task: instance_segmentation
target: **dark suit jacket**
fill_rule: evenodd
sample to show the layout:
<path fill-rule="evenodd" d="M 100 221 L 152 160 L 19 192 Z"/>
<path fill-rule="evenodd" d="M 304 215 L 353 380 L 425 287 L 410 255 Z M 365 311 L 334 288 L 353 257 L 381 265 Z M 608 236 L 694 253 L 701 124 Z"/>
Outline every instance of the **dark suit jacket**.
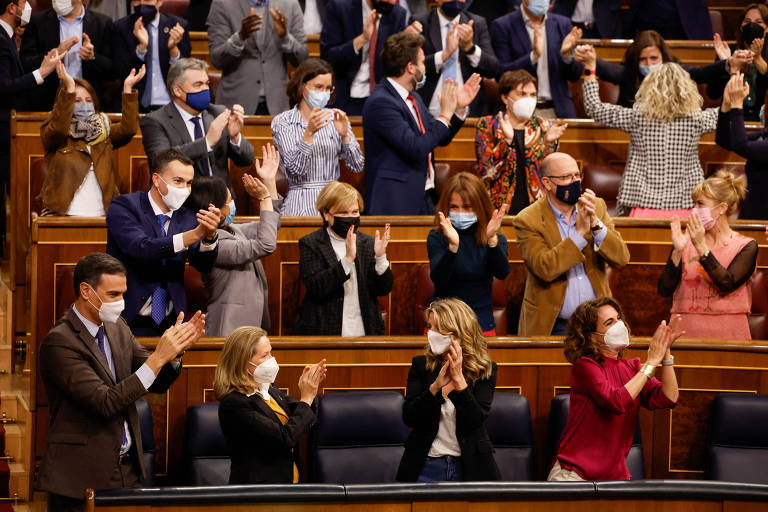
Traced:
<path fill-rule="evenodd" d="M 593 5 L 593 14 L 597 30 L 601 38 L 619 38 L 623 35 L 621 20 L 621 2 L 618 0 L 594 0 Z M 579 0 L 556 0 L 552 12 L 566 17 L 571 19 Z"/>
<path fill-rule="evenodd" d="M 133 34 L 133 28 L 138 15 L 133 13 L 114 22 L 113 40 L 114 70 L 116 80 L 123 81 L 130 73 L 133 68 L 138 69 L 146 62 L 139 59 L 136 54 L 137 40 Z M 163 83 L 165 83 L 170 65 L 170 53 L 168 47 L 169 31 L 178 23 L 184 28 L 185 32 L 178 46 L 181 58 L 189 57 L 191 52 L 191 46 L 186 20 L 170 14 L 160 13 L 158 25 L 158 44 L 160 65 Z M 148 83 L 147 75 L 137 84 L 140 100 Z"/>
<path fill-rule="evenodd" d="M 559 118 L 575 118 L 576 114 L 571 92 L 566 81 L 576 81 L 580 78 L 583 68 L 574 58 L 568 63 L 561 57 L 560 50 L 563 40 L 573 27 L 570 20 L 562 16 L 550 13 L 546 18 L 545 27 L 546 31 L 548 68 L 550 88 L 556 114 Z M 491 25 L 491 35 L 494 49 L 499 62 L 501 73 L 511 70 L 524 69 L 537 77 L 537 68 L 531 61 L 532 46 L 520 9 L 495 20 Z"/>
<path fill-rule="evenodd" d="M 306 288 L 306 294 L 301 304 L 293 334 L 326 335 L 341 335 L 344 292 L 343 285 L 349 277 L 345 272 L 331 245 L 330 237 L 325 227 L 302 237 L 299 241 L 300 257 L 300 273 L 302 281 Z M 355 263 L 360 308 L 366 335 L 383 335 L 385 331 L 377 297 L 389 294 L 393 284 L 393 277 L 390 267 L 380 276 L 375 270 L 374 239 L 370 236 L 358 231 L 357 236 L 357 252 Z"/>
<path fill-rule="evenodd" d="M 713 31 L 706 0 L 674 0 L 680 19 L 683 28 L 689 40 L 711 40 L 713 36 Z M 639 11 L 644 8 L 645 0 L 633 0 L 630 5 L 627 17 L 630 27 L 634 27 L 634 20 Z"/>
<path fill-rule="evenodd" d="M 512 9 L 520 5 L 521 1 L 519 0 L 474 0 L 468 8 L 468 10 L 485 18 L 488 24 L 490 23 L 495 19 L 504 15 L 512 11 Z"/>
<path fill-rule="evenodd" d="M 106 216 L 108 230 L 107 253 L 121 261 L 127 269 L 128 288 L 125 297 L 125 309 L 122 315 L 130 324 L 158 285 L 166 285 L 176 313 L 186 311 L 187 303 L 184 285 L 184 271 L 187 260 L 201 273 L 210 272 L 216 259 L 217 249 L 200 253 L 200 243 L 194 244 L 178 254 L 174 253 L 172 236 L 193 229 L 198 225 L 194 212 L 183 207 L 173 212 L 167 235 L 163 235 L 149 200 L 148 192 L 137 192 L 116 197 L 111 203 Z"/>
<path fill-rule="evenodd" d="M 147 392 L 134 372 L 144 363 L 149 354 L 135 339 L 124 319 L 104 324 L 115 367 L 116 377 L 112 376 L 107 362 L 94 339 L 71 307 L 45 337 L 39 351 L 39 365 L 49 402 L 50 421 L 45 451 L 38 479 L 39 489 L 83 500 L 86 488 L 105 489 L 109 487 L 111 478 L 118 469 L 118 461 L 123 422 L 128 421 L 135 458 L 139 463 L 142 477 L 147 477 L 142 455 L 143 449 L 136 408 L 134 402 Z M 148 391 L 163 394 L 180 373 L 170 364 L 166 364 Z"/>
<path fill-rule="evenodd" d="M 474 44 L 481 49 L 481 57 L 477 67 L 473 67 L 464 53 L 459 50 L 459 60 L 463 80 L 466 81 L 473 73 L 477 73 L 486 78 L 495 78 L 498 74 L 498 63 L 491 44 L 490 35 L 486 21 L 483 17 L 465 11 L 460 14 L 460 21 L 463 25 L 473 19 Z M 435 54 L 442 51 L 441 22 L 436 7 L 428 16 L 419 20 L 423 26 L 423 34 L 427 40 L 423 48 L 426 58 L 427 80 L 423 88 L 418 91 L 427 106 L 429 105 L 436 89 L 440 75 L 435 66 Z M 469 116 L 481 116 L 491 112 L 491 105 L 484 105 L 484 94 L 479 94 L 470 106 Z"/>
<path fill-rule="evenodd" d="M 449 127 L 432 117 L 420 96 L 413 93 L 426 130 L 426 134 L 421 134 L 416 120 L 407 105 L 389 80 L 384 79 L 376 87 L 364 106 L 363 116 L 364 136 L 366 142 L 365 189 L 367 213 L 371 215 L 421 215 L 434 213 L 425 202 L 424 193 L 428 167 L 428 156 L 438 146 L 447 146 L 464 123 L 454 114 Z"/>
<path fill-rule="evenodd" d="M 335 106 L 344 110 L 349 99 L 351 85 L 361 65 L 362 59 L 368 57 L 363 50 L 356 54 L 354 50 L 353 39 L 363 32 L 362 12 L 361 0 L 329 0 L 326 7 L 326 12 L 320 39 L 320 56 L 334 67 L 335 75 Z M 383 78 L 381 55 L 384 43 L 388 37 L 405 29 L 407 25 L 406 12 L 401 6 L 395 6 L 391 13 L 380 18 L 376 46 L 375 74 L 377 82 Z"/>
<path fill-rule="evenodd" d="M 93 86 L 97 93 L 102 105 L 107 105 L 102 82 L 113 79 L 112 37 L 113 25 L 112 20 L 104 15 L 86 8 L 83 21 L 83 32 L 88 34 L 95 49 L 95 59 L 82 62 L 83 78 Z M 25 30 L 21 47 L 21 57 L 26 70 L 31 71 L 39 68 L 46 53 L 60 44 L 60 29 L 57 14 L 50 8 L 33 15 Z M 59 81 L 54 71 L 45 80 L 41 89 L 35 93 L 31 108 L 38 111 L 48 111 L 52 109 Z"/>
<path fill-rule="evenodd" d="M 287 395 L 273 385 L 269 390 L 270 395 L 289 416 L 289 421 L 283 426 L 277 416 L 265 401 L 257 394 L 247 396 L 235 390 L 221 399 L 219 409 L 219 421 L 230 452 L 231 463 L 230 484 L 293 484 L 293 464 L 299 460 L 293 452 L 302 435 L 306 433 L 315 420 L 315 414 L 310 406 Z"/>
<path fill-rule="evenodd" d="M 180 150 L 194 161 L 196 175 L 203 175 L 201 164 L 203 158 L 208 158 L 210 167 L 214 174 L 229 183 L 227 158 L 231 158 L 237 166 L 245 167 L 251 165 L 254 159 L 254 149 L 243 134 L 239 147 L 230 143 L 228 134 L 225 127 L 221 137 L 218 142 L 212 149 L 212 154 L 208 154 L 205 137 L 192 141 L 185 123 L 172 101 L 162 108 L 144 116 L 140 122 L 144 149 L 150 161 L 160 152 L 171 147 Z M 224 106 L 211 104 L 207 109 L 202 112 L 204 136 L 213 120 L 224 110 Z"/>
<path fill-rule="evenodd" d="M 484 423 L 490 411 L 496 384 L 497 372 L 497 364 L 492 362 L 492 373 L 490 378 L 476 381 L 461 392 L 453 390 L 448 396 L 456 408 L 456 435 L 461 451 L 461 461 L 464 481 L 489 481 L 502 479 L 493 454 L 493 448 Z M 426 366 L 426 356 L 422 355 L 413 358 L 408 377 L 406 396 L 403 408 L 403 422 L 412 429 L 405 444 L 405 448 L 396 477 L 398 481 L 412 482 L 416 481 L 422 470 L 431 446 L 438 431 L 441 414 L 441 407 L 445 400 L 440 392 L 434 396 L 428 388 L 435 380 L 440 370 L 440 365 L 430 372 Z"/>

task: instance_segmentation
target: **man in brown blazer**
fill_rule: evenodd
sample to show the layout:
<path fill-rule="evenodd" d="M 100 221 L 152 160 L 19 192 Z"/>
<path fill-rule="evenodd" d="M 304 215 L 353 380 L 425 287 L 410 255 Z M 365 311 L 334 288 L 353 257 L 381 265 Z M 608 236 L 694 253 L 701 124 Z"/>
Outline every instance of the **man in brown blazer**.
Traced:
<path fill-rule="evenodd" d="M 179 375 L 182 353 L 204 333 L 204 315 L 197 313 L 185 324 L 181 313 L 176 324 L 165 331 L 151 355 L 135 340 L 125 321 L 120 317 L 126 285 L 126 270 L 118 260 L 104 253 L 94 253 L 79 259 L 74 272 L 75 302 L 45 337 L 39 352 L 39 364 L 49 401 L 50 420 L 45 452 L 39 474 L 38 488 L 49 492 L 48 510 L 83 510 L 86 488 L 103 489 L 137 486 L 145 474 L 141 455 L 143 451 L 135 401 L 148 392 L 163 393 Z"/>
<path fill-rule="evenodd" d="M 518 331 L 521 336 L 565 334 L 568 318 L 580 303 L 596 297 L 611 295 L 606 270 L 609 265 L 620 269 L 629 262 L 629 251 L 606 211 L 605 202 L 588 189 L 581 191 L 581 174 L 577 163 L 571 156 L 564 153 L 552 153 L 544 159 L 541 166 L 542 184 L 547 194 L 520 212 L 514 219 L 517 241 L 528 272 Z"/>

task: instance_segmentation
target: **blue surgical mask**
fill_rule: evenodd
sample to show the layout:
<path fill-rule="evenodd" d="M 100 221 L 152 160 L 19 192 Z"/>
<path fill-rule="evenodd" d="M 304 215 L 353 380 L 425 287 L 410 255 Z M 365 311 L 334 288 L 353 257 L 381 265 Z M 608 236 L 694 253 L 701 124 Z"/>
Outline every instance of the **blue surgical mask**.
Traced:
<path fill-rule="evenodd" d="M 205 110 L 210 104 L 210 89 L 205 89 L 198 92 L 190 93 L 186 93 L 186 103 L 192 108 L 198 111 Z"/>
<path fill-rule="evenodd" d="M 545 15 L 549 7 L 549 0 L 529 0 L 527 8 L 532 15 L 537 17 Z"/>
<path fill-rule="evenodd" d="M 449 212 L 449 219 L 453 226 L 458 230 L 462 230 L 467 229 L 476 223 L 477 223 L 477 215 L 473 212 Z"/>
<path fill-rule="evenodd" d="M 233 224 L 236 213 L 236 205 L 234 200 L 232 200 L 229 204 L 229 214 L 225 217 L 224 222 L 225 225 Z"/>
<path fill-rule="evenodd" d="M 645 77 L 646 76 L 655 69 L 661 65 L 662 64 L 658 63 L 656 64 L 648 65 L 644 65 L 640 64 L 639 67 L 639 71 L 641 75 Z"/>
<path fill-rule="evenodd" d="M 331 93 L 328 91 L 324 91 L 310 90 L 306 99 L 308 105 L 312 108 L 324 108 L 330 100 Z"/>
<path fill-rule="evenodd" d="M 73 113 L 73 118 L 78 120 L 83 121 L 87 120 L 89 116 L 95 113 L 95 108 L 93 102 L 78 102 L 74 104 Z"/>

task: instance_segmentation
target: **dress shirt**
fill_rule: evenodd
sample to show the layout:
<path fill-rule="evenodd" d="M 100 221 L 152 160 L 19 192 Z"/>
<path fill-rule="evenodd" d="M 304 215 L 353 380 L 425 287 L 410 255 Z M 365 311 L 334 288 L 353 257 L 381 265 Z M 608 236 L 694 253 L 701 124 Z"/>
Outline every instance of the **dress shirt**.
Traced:
<path fill-rule="evenodd" d="M 202 113 L 195 115 L 189 113 L 178 105 L 175 101 L 173 103 L 177 110 L 181 116 L 188 131 L 191 142 L 196 140 L 194 132 L 195 125 L 191 120 L 196 117 L 200 118 L 201 127 L 204 132 L 204 139 L 205 137 L 207 151 L 210 153 L 212 150 L 205 135 L 205 128 Z M 229 143 L 239 147 L 242 139 L 241 134 L 238 134 L 238 138 L 237 142 L 232 142 L 228 133 L 222 133 L 222 137 L 226 136 L 229 140 Z"/>
<path fill-rule="evenodd" d="M 446 398 L 441 407 L 441 411 L 438 430 L 428 453 L 428 457 L 437 457 L 448 456 L 461 457 L 461 449 L 456 434 L 456 410 L 454 405 L 451 400 Z"/>
<path fill-rule="evenodd" d="M 170 102 L 170 99 L 165 81 L 164 81 L 160 64 L 159 49 L 159 20 L 160 14 L 158 13 L 152 22 L 146 26 L 152 50 L 152 73 L 153 83 L 151 84 L 150 105 L 163 105 Z M 146 52 L 140 52 L 137 45 L 136 51 L 136 55 L 140 60 L 144 62 L 146 57 Z M 180 52 L 176 57 L 170 56 L 169 64 L 172 65 L 180 59 Z"/>
<path fill-rule="evenodd" d="M 436 69 L 441 74 L 429 105 L 429 111 L 435 116 L 439 115 L 440 111 L 439 94 L 441 92 L 443 83 L 442 69 L 443 63 L 443 51 L 435 52 L 434 61 Z M 446 46 L 446 40 L 449 29 L 448 25 L 452 23 L 460 23 L 460 14 L 451 20 L 445 17 L 439 8 L 437 12 L 440 25 L 442 46 L 444 49 Z M 480 60 L 482 51 L 479 45 L 474 45 L 474 51 L 467 56 L 472 67 L 478 67 Z M 457 59 L 457 66 L 456 81 L 459 87 L 463 86 L 463 76 L 461 68 L 460 48 L 457 48 L 454 54 Z"/>
<path fill-rule="evenodd" d="M 80 15 L 71 21 L 62 16 L 58 16 L 60 42 L 70 37 L 77 37 L 77 42 L 66 54 L 63 59 L 67 72 L 74 78 L 82 78 L 82 61 L 78 51 L 82 47 L 83 29 L 83 20 L 86 8 L 82 6 Z"/>
<path fill-rule="evenodd" d="M 593 10 L 593 0 L 578 0 L 571 18 L 572 22 L 577 23 L 592 24 L 595 20 Z"/>
<path fill-rule="evenodd" d="M 583 264 L 579 263 L 567 270 L 567 287 L 559 318 L 568 319 L 581 302 L 595 298 L 595 293 Z M 569 223 L 564 214 L 557 209 L 548 197 L 549 204 L 554 216 L 562 239 L 570 238 L 580 251 L 587 245 L 588 241 L 576 231 L 576 219 L 578 215 L 578 209 L 574 207 Z M 598 251 L 608 232 L 604 225 L 601 230 L 594 235 L 594 250 Z"/>
<path fill-rule="evenodd" d="M 332 247 L 344 270 L 350 276 L 344 283 L 344 292 L 341 337 L 353 337 L 366 336 L 359 300 L 356 270 L 354 262 L 346 258 L 346 239 L 339 237 L 332 229 L 327 228 Z M 382 275 L 390 265 L 386 256 L 375 257 L 375 270 L 378 275 Z"/>
<path fill-rule="evenodd" d="M 539 100 L 548 101 L 552 99 L 549 81 L 547 37 L 546 24 L 547 14 L 544 15 L 541 25 L 541 34 L 543 45 L 542 54 L 537 62 L 534 59 L 534 52 L 532 48 L 530 58 L 532 63 L 536 68 L 536 76 L 538 84 L 537 96 Z M 534 26 L 525 9 L 521 8 L 522 17 L 533 48 L 534 34 Z"/>
<path fill-rule="evenodd" d="M 317 0 L 305 0 L 304 17 L 304 34 L 319 34 L 322 30 L 322 20 L 317 5 Z"/>
<path fill-rule="evenodd" d="M 101 217 L 105 216 L 105 212 L 103 204 L 103 194 L 95 174 L 92 162 L 90 168 L 86 174 L 81 184 L 76 191 L 66 213 L 67 216 L 88 217 Z M 91 145 L 86 145 L 89 154 L 91 151 Z"/>
<path fill-rule="evenodd" d="M 376 41 L 368 41 L 357 53 L 358 55 L 362 54 L 361 63 L 360 67 L 352 82 L 350 89 L 350 97 L 355 98 L 367 98 L 370 94 L 370 76 L 369 49 L 371 44 L 376 45 Z M 367 0 L 360 0 L 362 4 L 362 18 L 364 28 L 366 21 L 372 10 L 368 5 Z M 381 16 L 379 15 L 376 23 L 379 24 Z"/>

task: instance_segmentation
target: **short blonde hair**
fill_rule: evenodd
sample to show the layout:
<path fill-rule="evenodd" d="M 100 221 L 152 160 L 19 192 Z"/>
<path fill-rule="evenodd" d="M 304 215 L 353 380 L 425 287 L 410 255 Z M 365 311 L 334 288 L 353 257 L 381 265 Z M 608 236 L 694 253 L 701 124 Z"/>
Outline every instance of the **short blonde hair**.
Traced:
<path fill-rule="evenodd" d="M 458 342 L 462 349 L 463 365 L 462 369 L 466 380 L 470 384 L 479 379 L 488 379 L 492 373 L 492 362 L 488 354 L 486 341 L 479 325 L 476 314 L 465 302 L 455 298 L 447 298 L 433 301 L 425 311 L 425 320 L 429 321 L 430 313 L 434 318 L 436 324 L 431 326 L 441 332 L 451 335 Z M 433 354 L 428 344 L 425 354 L 427 358 L 427 368 L 431 371 L 443 363 L 442 357 Z"/>
<path fill-rule="evenodd" d="M 321 214 L 328 213 L 334 208 L 347 206 L 356 202 L 361 212 L 364 208 L 363 198 L 356 188 L 349 184 L 337 181 L 332 181 L 325 186 L 318 195 L 316 202 L 316 208 Z"/>
<path fill-rule="evenodd" d="M 266 331 L 258 327 L 250 326 L 243 326 L 232 331 L 225 341 L 218 364 L 215 370 L 213 387 L 216 398 L 220 400 L 231 392 L 238 391 L 244 394 L 252 394 L 255 389 L 255 382 L 252 375 L 248 370 L 248 363 L 255 355 L 258 342 L 267 335 Z"/>
<path fill-rule="evenodd" d="M 649 74 L 643 81 L 636 95 L 635 104 L 645 117 L 665 123 L 669 123 L 676 118 L 685 117 L 693 115 L 701 115 L 701 109 L 703 102 L 697 86 L 688 73 L 678 63 L 668 62 L 660 65 Z"/>
<path fill-rule="evenodd" d="M 698 198 L 703 195 L 712 199 L 720 203 L 725 203 L 728 208 L 726 215 L 730 216 L 734 213 L 747 194 L 746 182 L 744 177 L 737 177 L 729 171 L 721 170 L 714 175 L 697 184 L 691 192 L 691 196 L 694 201 Z"/>

